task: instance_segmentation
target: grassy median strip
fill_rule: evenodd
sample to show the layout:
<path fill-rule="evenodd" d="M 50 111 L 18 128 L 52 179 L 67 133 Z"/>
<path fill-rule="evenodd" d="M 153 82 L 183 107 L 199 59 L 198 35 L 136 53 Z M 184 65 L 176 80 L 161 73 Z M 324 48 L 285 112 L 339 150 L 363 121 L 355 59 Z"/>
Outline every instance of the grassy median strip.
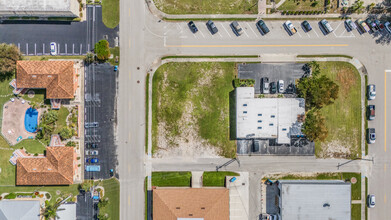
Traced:
<path fill-rule="evenodd" d="M 365 196 L 369 195 L 368 194 L 368 179 L 369 178 L 365 177 Z M 367 220 L 368 218 L 368 207 L 365 203 L 365 219 Z"/>
<path fill-rule="evenodd" d="M 254 21 L 255 23 L 256 19 L 257 18 L 250 18 L 252 17 L 244 18 L 171 18 L 163 17 L 163 20 L 167 21 L 171 21 L 175 22 L 176 20 L 177 22 L 184 21 L 206 21 L 210 20 L 217 21 Z"/>
<path fill-rule="evenodd" d="M 361 204 L 351 204 L 351 220 L 361 220 Z"/>
<path fill-rule="evenodd" d="M 146 92 L 145 100 L 146 104 L 144 105 L 146 106 L 145 113 L 145 128 L 146 126 L 145 135 L 145 153 L 148 154 L 148 134 L 149 136 L 148 130 L 148 126 L 149 108 L 149 80 L 150 74 L 148 73 L 146 77 L 146 83 L 145 87 L 146 89 L 145 94 Z"/>
<path fill-rule="evenodd" d="M 324 142 L 316 142 L 315 147 L 315 153 L 317 157 L 336 157 L 353 159 L 361 156 L 361 132 L 362 128 L 361 123 L 361 80 L 359 72 L 352 64 L 345 62 L 319 62 L 321 71 L 321 73 L 333 80 L 339 85 L 339 92 L 338 97 L 333 104 L 324 107 L 320 110 L 326 120 L 325 124 L 328 130 L 328 136 Z"/>
<path fill-rule="evenodd" d="M 105 196 L 101 199 L 104 200 L 107 198 L 110 199 L 107 201 L 109 201 L 107 205 L 103 207 L 98 211 L 101 213 L 107 213 L 109 217 L 109 219 L 114 220 L 119 220 L 120 210 L 120 186 L 119 181 L 115 178 L 110 178 L 112 179 L 103 180 L 101 183 L 104 188 L 105 192 Z"/>
<path fill-rule="evenodd" d="M 347 55 L 343 55 L 335 54 L 334 55 L 330 54 L 325 54 L 327 55 L 297 55 L 298 58 L 320 58 L 335 57 L 340 57 L 352 59 L 353 57 Z"/>
<path fill-rule="evenodd" d="M 366 97 L 368 86 L 368 75 L 365 75 L 365 95 Z M 368 155 L 369 152 L 367 139 L 365 137 L 365 155 Z M 366 115 L 364 116 L 365 118 L 365 134 L 366 136 L 366 132 L 368 128 L 368 121 Z M 368 104 L 368 100 L 365 96 L 365 111 L 367 111 Z"/>
<path fill-rule="evenodd" d="M 165 13 L 170 14 L 258 14 L 258 0 L 239 0 L 235 1 L 227 0 L 204 0 L 200 1 L 188 0 L 179 0 L 181 1 L 173 0 L 153 0 L 157 8 Z"/>
<path fill-rule="evenodd" d="M 239 176 L 239 174 L 234 172 L 227 172 L 223 171 L 221 172 L 204 172 L 203 175 L 203 186 L 210 187 L 224 187 L 225 185 L 225 180 L 226 176 Z"/>
<path fill-rule="evenodd" d="M 162 60 L 169 59 L 173 59 L 190 58 L 212 58 L 210 59 L 219 58 L 257 58 L 260 56 L 256 55 L 238 55 L 236 56 L 166 56 L 161 58 Z"/>
<path fill-rule="evenodd" d="M 104 24 L 109 28 L 115 28 L 119 23 L 119 0 L 102 0 L 102 19 Z"/>
<path fill-rule="evenodd" d="M 152 175 L 152 186 L 165 187 L 190 187 L 191 183 L 191 172 L 153 172 Z"/>

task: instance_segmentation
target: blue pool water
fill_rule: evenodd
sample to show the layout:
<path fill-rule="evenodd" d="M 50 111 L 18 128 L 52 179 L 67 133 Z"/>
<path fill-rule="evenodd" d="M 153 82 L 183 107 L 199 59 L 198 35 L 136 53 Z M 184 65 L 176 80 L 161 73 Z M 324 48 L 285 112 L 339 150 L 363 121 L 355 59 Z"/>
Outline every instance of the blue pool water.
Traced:
<path fill-rule="evenodd" d="M 25 129 L 29 132 L 34 133 L 32 132 L 36 132 L 37 128 L 38 118 L 38 111 L 35 109 L 29 108 L 26 110 L 24 123 L 25 125 Z"/>

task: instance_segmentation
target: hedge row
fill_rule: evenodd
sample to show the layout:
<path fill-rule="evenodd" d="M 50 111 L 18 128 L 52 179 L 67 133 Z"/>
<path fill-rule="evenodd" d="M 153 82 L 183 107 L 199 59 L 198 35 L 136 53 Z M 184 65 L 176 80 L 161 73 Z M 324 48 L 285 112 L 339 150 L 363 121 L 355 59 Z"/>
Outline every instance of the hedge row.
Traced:
<path fill-rule="evenodd" d="M 326 13 L 326 11 L 284 11 L 283 10 L 282 15 L 315 15 L 322 14 Z"/>
<path fill-rule="evenodd" d="M 235 88 L 240 87 L 253 87 L 255 83 L 255 80 L 253 79 L 234 79 L 234 86 Z"/>

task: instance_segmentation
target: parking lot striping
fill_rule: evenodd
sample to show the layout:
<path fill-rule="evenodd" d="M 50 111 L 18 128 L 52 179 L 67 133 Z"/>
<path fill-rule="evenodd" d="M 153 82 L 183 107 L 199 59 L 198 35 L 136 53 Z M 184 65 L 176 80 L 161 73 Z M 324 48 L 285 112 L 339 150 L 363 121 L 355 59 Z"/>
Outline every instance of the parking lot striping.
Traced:
<path fill-rule="evenodd" d="M 254 33 L 255 37 L 257 37 L 257 35 L 253 29 L 251 27 L 249 23 L 246 23 L 250 30 Z"/>
<path fill-rule="evenodd" d="M 220 32 L 217 32 L 221 38 L 223 37 Z"/>
<path fill-rule="evenodd" d="M 38 54 L 36 52 L 36 43 L 34 43 L 34 55 Z"/>
<path fill-rule="evenodd" d="M 183 30 L 179 24 L 178 23 L 176 24 L 180 31 L 179 33 L 182 33 Z"/>
<path fill-rule="evenodd" d="M 317 32 L 316 33 L 315 29 L 313 29 L 314 32 L 319 39 L 319 36 Z"/>
<path fill-rule="evenodd" d="M 201 34 L 204 39 L 205 37 L 202 31 L 199 29 L 199 31 Z"/>
<path fill-rule="evenodd" d="M 384 80 L 384 84 L 385 88 L 384 95 L 384 134 L 388 134 L 386 132 L 387 127 L 386 126 L 387 122 L 386 117 L 386 110 L 387 98 L 386 100 L 387 92 L 386 82 L 387 78 L 387 70 L 385 71 Z M 386 153 L 386 147 L 387 135 L 385 135 L 384 138 L 384 150 Z"/>
<path fill-rule="evenodd" d="M 343 22 L 339 22 L 339 23 L 335 29 L 336 31 L 342 23 L 345 23 Z"/>
<path fill-rule="evenodd" d="M 186 36 L 179 36 L 180 39 L 185 39 L 189 37 Z"/>
<path fill-rule="evenodd" d="M 65 52 L 67 55 L 67 43 L 65 43 Z"/>
<path fill-rule="evenodd" d="M 28 43 L 26 43 L 26 55 L 28 55 Z"/>
<path fill-rule="evenodd" d="M 247 33 L 247 29 L 242 31 L 244 32 L 244 34 L 249 38 L 250 38 L 248 34 Z"/>
<path fill-rule="evenodd" d="M 297 31 L 298 34 L 301 39 L 302 37 L 299 31 Z"/>
<path fill-rule="evenodd" d="M 80 56 L 82 53 L 82 44 L 80 44 Z M 88 52 L 88 51 L 87 50 L 87 52 Z"/>
<path fill-rule="evenodd" d="M 222 26 L 223 28 L 227 33 L 230 38 L 232 38 L 232 37 L 224 26 L 223 24 Z"/>
<path fill-rule="evenodd" d="M 214 48 L 212 47 L 221 48 L 227 48 L 231 47 L 235 48 L 246 47 L 332 47 L 330 46 L 337 47 L 346 47 L 350 45 L 346 44 L 320 44 L 318 45 L 165 45 L 165 47 L 174 47 L 193 48 L 198 48 L 196 47 L 203 48 Z"/>
<path fill-rule="evenodd" d="M 43 54 L 45 54 L 45 43 L 43 43 Z"/>
<path fill-rule="evenodd" d="M 75 54 L 74 51 L 74 44 L 72 44 L 72 54 L 74 55 Z"/>

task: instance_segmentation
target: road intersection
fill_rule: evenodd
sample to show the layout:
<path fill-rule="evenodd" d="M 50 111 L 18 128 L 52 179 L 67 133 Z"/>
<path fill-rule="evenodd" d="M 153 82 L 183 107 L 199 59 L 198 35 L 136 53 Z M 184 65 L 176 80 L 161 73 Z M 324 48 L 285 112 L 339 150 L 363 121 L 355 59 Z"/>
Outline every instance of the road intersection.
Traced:
<path fill-rule="evenodd" d="M 144 219 L 144 179 L 146 175 L 146 166 L 152 164 L 152 170 L 214 170 L 216 165 L 223 164 L 226 159 L 211 160 L 205 159 L 199 159 L 195 161 L 183 161 L 179 158 L 168 161 L 153 159 L 147 159 L 145 152 L 145 78 L 147 73 L 152 73 L 159 66 L 161 57 L 171 55 L 260 55 L 261 58 L 268 55 L 277 57 L 286 55 L 311 54 L 343 54 L 354 57 L 362 62 L 367 70 L 369 83 L 377 84 L 377 98 L 369 103 L 377 105 L 377 116 L 376 120 L 369 122 L 369 127 L 375 127 L 377 132 L 376 144 L 369 145 L 369 157 L 374 158 L 374 162 L 357 160 L 350 162 L 343 160 L 330 159 L 324 160 L 309 158 L 286 158 L 264 157 L 240 158 L 240 167 L 234 163 L 225 169 L 229 170 L 248 171 L 255 173 L 255 180 L 259 179 L 260 175 L 273 172 L 342 171 L 361 171 L 369 177 L 369 192 L 374 194 L 379 198 L 375 209 L 369 209 L 369 219 L 386 219 L 391 213 L 387 197 L 391 198 L 391 188 L 386 186 L 391 179 L 391 173 L 386 170 L 391 170 L 391 149 L 387 149 L 386 141 L 387 135 L 391 138 L 391 120 L 385 116 L 391 109 L 391 101 L 386 99 L 391 97 L 391 89 L 386 89 L 387 84 L 391 86 L 391 52 L 391 45 L 381 42 L 387 41 L 388 36 L 367 34 L 360 35 L 357 31 L 347 32 L 341 21 L 330 22 L 336 32 L 324 37 L 315 23 L 311 23 L 315 30 L 307 34 L 299 29 L 299 34 L 289 37 L 281 25 L 282 21 L 275 21 L 267 22 L 271 30 L 270 35 L 262 36 L 256 31 L 254 23 L 239 22 L 246 31 L 241 37 L 235 37 L 229 28 L 228 22 L 215 22 L 220 34 L 212 37 L 200 21 L 195 23 L 201 31 L 194 37 L 187 28 L 185 22 L 165 22 L 151 14 L 144 1 L 120 1 L 120 35 L 121 59 L 119 85 L 118 116 L 119 120 L 118 129 L 118 149 L 119 169 L 121 188 L 121 219 Z M 299 27 L 299 22 L 294 21 L 294 26 Z M 255 189 L 254 183 L 250 188 Z M 337 166 L 346 162 L 344 166 Z"/>

